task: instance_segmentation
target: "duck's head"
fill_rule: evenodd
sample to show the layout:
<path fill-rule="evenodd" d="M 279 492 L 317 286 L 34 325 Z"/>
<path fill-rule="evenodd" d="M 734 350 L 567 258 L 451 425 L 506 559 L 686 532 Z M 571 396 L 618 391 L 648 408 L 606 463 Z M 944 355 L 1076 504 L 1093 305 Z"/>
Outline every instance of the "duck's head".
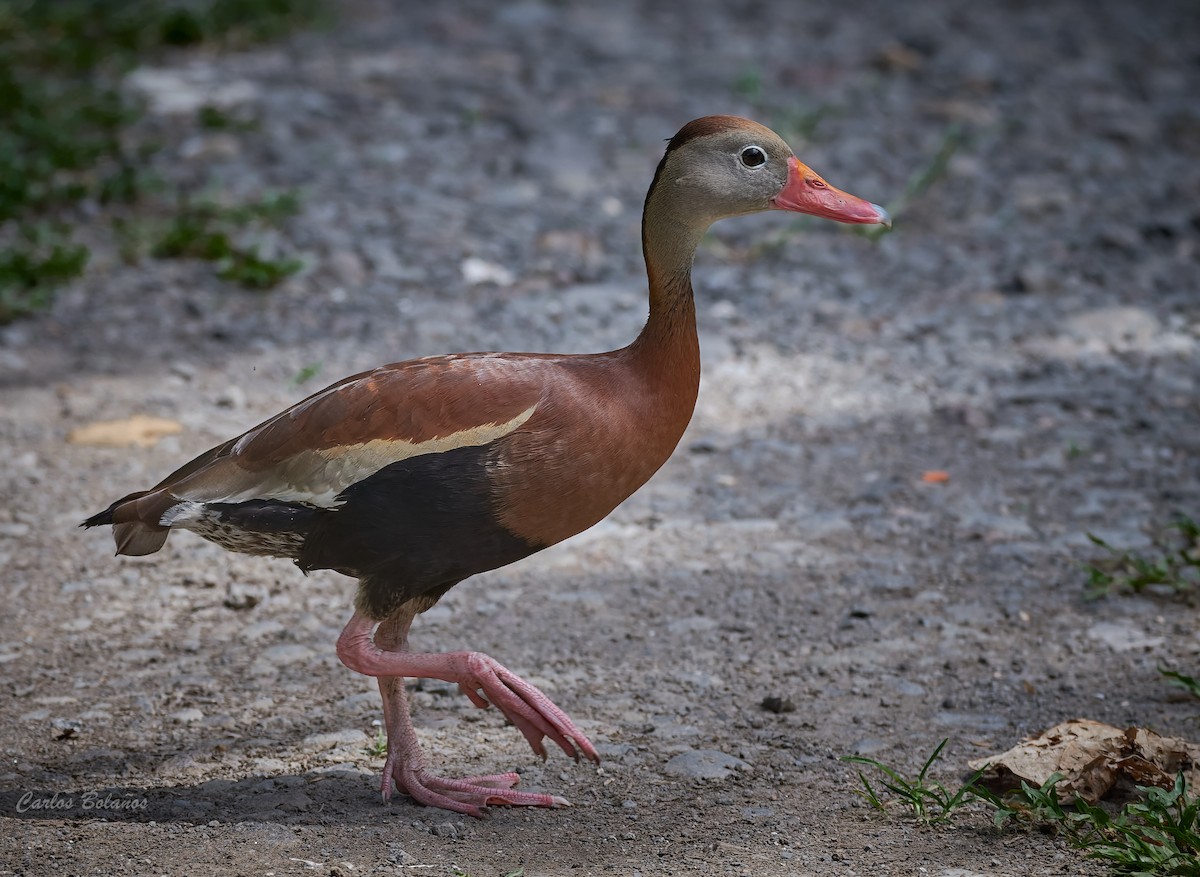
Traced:
<path fill-rule="evenodd" d="M 754 121 L 734 116 L 709 116 L 690 121 L 670 141 L 658 169 L 652 189 L 662 189 L 693 218 L 710 223 L 718 219 L 773 209 L 795 211 L 847 223 L 892 225 L 889 215 L 882 207 L 835 188 L 799 160 L 779 135 Z"/>

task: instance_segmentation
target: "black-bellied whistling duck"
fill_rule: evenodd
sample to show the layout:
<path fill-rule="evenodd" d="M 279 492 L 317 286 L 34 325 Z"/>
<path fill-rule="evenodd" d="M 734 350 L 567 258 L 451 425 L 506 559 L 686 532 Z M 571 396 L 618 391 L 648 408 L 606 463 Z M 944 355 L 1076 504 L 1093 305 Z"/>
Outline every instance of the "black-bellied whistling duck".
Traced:
<path fill-rule="evenodd" d="M 471 575 L 514 562 L 593 526 L 649 479 L 672 452 L 690 420 L 698 393 L 699 355 L 690 272 L 697 243 L 716 219 L 774 209 L 812 214 L 849 223 L 890 224 L 884 209 L 831 187 L 795 157 L 780 137 L 757 123 L 728 115 L 692 120 L 670 140 L 645 200 L 641 233 L 649 282 L 649 319 L 637 339 L 626 348 L 593 355 L 506 353 L 453 354 L 391 364 L 342 380 L 183 466 L 152 489 L 131 494 L 84 522 L 84 526 L 112 525 L 118 554 L 143 555 L 159 550 L 172 529 L 187 529 L 232 551 L 292 558 L 302 570 L 331 569 L 359 579 L 354 613 L 337 642 L 337 655 L 348 668 L 378 679 L 389 742 L 381 790 L 386 801 L 397 787 L 423 804 L 474 815 L 489 803 L 557 807 L 563 798 L 515 790 L 516 773 L 445 780 L 428 772 L 409 716 L 404 677 L 426 677 L 454 682 L 477 707 L 495 706 L 517 727 L 540 757 L 546 737 L 572 757 L 599 760 L 594 746 L 547 696 L 486 655 L 475 652 L 432 654 L 409 651 L 408 631 L 415 616 L 433 606 L 448 589 Z"/>

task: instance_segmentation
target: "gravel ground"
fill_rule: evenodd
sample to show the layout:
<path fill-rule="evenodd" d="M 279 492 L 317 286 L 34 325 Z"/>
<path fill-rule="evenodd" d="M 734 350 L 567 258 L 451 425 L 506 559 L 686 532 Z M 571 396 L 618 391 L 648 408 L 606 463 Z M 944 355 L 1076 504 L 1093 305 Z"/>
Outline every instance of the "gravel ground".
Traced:
<path fill-rule="evenodd" d="M 180 184 L 243 194 L 296 186 L 305 206 L 275 243 L 303 254 L 309 268 L 268 295 L 231 289 L 205 264 L 152 261 L 129 267 L 101 249 L 89 274 L 40 318 L 0 329 L 0 565 L 6 609 L 0 625 L 0 873 L 504 875 L 1045 875 L 1101 872 L 1048 835 L 994 832 L 984 813 L 932 830 L 867 810 L 840 755 L 860 752 L 910 770 L 949 737 L 938 779 L 958 783 L 966 761 L 1076 715 L 1195 738 L 1195 704 L 1172 700 L 1155 667 L 1198 668 L 1196 607 L 1160 595 L 1084 600 L 1087 531 L 1135 548 L 1176 512 L 1199 512 L 1200 220 L 1200 19 L 1192 2 L 689 3 L 479 3 L 352 3 L 334 29 L 233 56 L 185 55 L 135 81 L 227 100 L 259 121 L 250 132 L 207 132 L 165 107 L 147 121 L 166 136 L 158 170 Z M 302 578 L 288 563 L 235 556 L 185 535 L 151 558 L 113 560 L 108 533 L 76 530 L 79 519 L 330 380 L 383 361 L 467 349 L 593 350 L 627 343 L 645 316 L 638 234 L 641 200 L 665 139 L 695 115 L 736 112 L 775 126 L 833 185 L 891 204 L 955 135 L 962 145 L 880 241 L 777 215 L 725 222 L 706 239 L 696 271 L 705 373 L 696 417 L 675 458 L 612 518 L 565 545 L 457 587 L 415 627 L 420 648 L 484 650 L 546 689 L 600 746 L 602 767 L 534 759 L 517 732 L 440 684 L 422 683 L 414 696 L 416 725 L 437 766 L 452 774 L 521 769 L 529 787 L 570 797 L 573 810 L 497 810 L 480 822 L 377 797 L 371 741 L 380 709 L 372 683 L 338 664 L 332 645 L 347 616 L 354 583 L 329 572 Z M 67 444 L 73 427 L 139 413 L 177 419 L 185 431 L 144 450 Z M 767 697 L 794 703 L 793 712 L 763 709 Z"/>

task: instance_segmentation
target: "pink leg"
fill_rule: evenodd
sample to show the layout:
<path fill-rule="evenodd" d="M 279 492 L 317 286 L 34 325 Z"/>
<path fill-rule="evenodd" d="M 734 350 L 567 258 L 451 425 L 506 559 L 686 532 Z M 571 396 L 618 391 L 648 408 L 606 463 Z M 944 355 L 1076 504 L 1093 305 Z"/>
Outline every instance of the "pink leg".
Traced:
<path fill-rule="evenodd" d="M 542 739 L 547 736 L 577 761 L 580 752 L 594 761 L 600 760 L 593 746 L 568 717 L 541 692 L 486 655 L 475 653 L 417 654 L 406 651 L 408 627 L 413 617 L 406 615 L 381 624 L 373 637 L 373 622 L 356 612 L 338 640 L 338 656 L 347 667 L 363 674 L 377 677 L 383 701 L 388 743 L 382 790 L 385 800 L 390 797 L 393 783 L 420 803 L 477 816 L 482 806 L 493 804 L 554 807 L 568 805 L 566 800 L 555 796 L 513 791 L 520 776 L 510 773 L 453 780 L 436 777 L 425 770 L 424 759 L 410 719 L 403 677 L 437 678 L 456 683 L 478 707 L 497 706 L 524 735 L 536 754 L 546 757 Z"/>

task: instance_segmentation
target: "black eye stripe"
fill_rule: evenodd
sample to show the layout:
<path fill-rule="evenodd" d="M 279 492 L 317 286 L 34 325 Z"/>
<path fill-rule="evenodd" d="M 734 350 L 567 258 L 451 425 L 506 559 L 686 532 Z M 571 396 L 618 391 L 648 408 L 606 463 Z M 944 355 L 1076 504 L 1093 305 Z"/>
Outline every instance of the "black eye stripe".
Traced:
<path fill-rule="evenodd" d="M 764 150 L 760 147 L 752 145 L 743 148 L 739 154 L 739 158 L 742 164 L 749 168 L 759 168 L 767 162 L 767 156 Z"/>

